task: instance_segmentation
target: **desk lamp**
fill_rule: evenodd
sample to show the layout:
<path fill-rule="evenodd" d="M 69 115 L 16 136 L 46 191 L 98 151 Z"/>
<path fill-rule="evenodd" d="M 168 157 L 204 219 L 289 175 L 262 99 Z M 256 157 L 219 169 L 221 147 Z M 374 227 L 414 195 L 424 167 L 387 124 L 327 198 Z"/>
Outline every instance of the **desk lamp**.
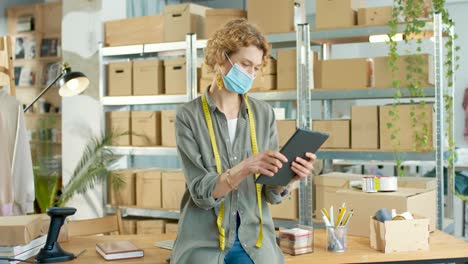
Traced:
<path fill-rule="evenodd" d="M 61 227 L 64 223 L 66 217 L 75 214 L 77 208 L 65 207 L 52 207 L 47 209 L 47 213 L 51 218 L 50 224 L 45 246 L 41 249 L 37 255 L 36 254 L 35 260 L 40 263 L 47 263 L 60 262 L 72 260 L 76 257 L 74 254 L 63 250 L 58 243 L 57 240 Z"/>
<path fill-rule="evenodd" d="M 79 72 L 72 72 L 70 67 L 67 63 L 63 63 L 61 72 L 53 81 L 49 83 L 47 87 L 40 92 L 38 96 L 34 99 L 32 103 L 25 108 L 24 111 L 25 112 L 31 108 L 35 102 L 47 92 L 54 84 L 58 82 L 57 87 L 59 91 L 60 96 L 72 96 L 77 95 L 86 90 L 89 84 L 89 80 L 83 73 Z"/>

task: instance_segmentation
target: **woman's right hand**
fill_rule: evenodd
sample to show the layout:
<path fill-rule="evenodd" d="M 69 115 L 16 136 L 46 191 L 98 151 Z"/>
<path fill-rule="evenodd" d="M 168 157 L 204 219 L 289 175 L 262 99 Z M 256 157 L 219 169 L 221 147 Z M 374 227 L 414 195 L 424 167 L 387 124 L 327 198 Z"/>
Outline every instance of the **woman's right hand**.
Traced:
<path fill-rule="evenodd" d="M 277 173 L 280 168 L 282 168 L 283 164 L 288 161 L 284 155 L 277 151 L 266 151 L 257 154 L 246 159 L 242 162 L 243 172 L 245 176 L 252 174 L 262 174 L 271 177 Z"/>

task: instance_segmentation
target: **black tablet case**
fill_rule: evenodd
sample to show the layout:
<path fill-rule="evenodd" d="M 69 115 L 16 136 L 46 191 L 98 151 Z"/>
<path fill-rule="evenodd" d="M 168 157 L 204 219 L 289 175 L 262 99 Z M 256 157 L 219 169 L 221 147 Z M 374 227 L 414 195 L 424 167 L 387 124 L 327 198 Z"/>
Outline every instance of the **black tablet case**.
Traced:
<path fill-rule="evenodd" d="M 286 186 L 296 174 L 291 170 L 291 165 L 296 157 L 301 157 L 307 160 L 309 159 L 305 155 L 306 151 L 307 152 L 315 153 L 326 140 L 329 136 L 328 134 L 309 130 L 305 129 L 298 128 L 293 135 L 287 142 L 285 145 L 280 151 L 283 155 L 287 157 L 288 162 L 284 163 L 281 169 L 272 177 L 261 175 L 257 178 L 256 182 L 258 183 L 272 185 Z"/>

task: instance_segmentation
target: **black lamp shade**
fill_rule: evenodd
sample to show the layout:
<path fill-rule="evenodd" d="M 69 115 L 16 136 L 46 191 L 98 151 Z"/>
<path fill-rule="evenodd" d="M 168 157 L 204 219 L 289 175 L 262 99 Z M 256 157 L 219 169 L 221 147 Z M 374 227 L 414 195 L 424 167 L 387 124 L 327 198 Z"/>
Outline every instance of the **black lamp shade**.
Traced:
<path fill-rule="evenodd" d="M 68 72 L 58 81 L 58 85 L 59 91 L 60 96 L 72 96 L 77 95 L 84 91 L 88 86 L 89 84 L 89 80 L 83 73 L 79 72 Z"/>

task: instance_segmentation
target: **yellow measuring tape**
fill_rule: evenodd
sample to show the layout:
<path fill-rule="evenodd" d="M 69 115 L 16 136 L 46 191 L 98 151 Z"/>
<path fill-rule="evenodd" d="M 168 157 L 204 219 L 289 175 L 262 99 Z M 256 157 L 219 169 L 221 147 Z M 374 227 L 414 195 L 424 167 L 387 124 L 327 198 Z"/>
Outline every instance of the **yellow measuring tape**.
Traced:
<path fill-rule="evenodd" d="M 205 118 L 207 125 L 211 143 L 215 159 L 216 165 L 217 173 L 222 174 L 222 166 L 215 135 L 211 115 L 208 106 L 207 100 L 205 95 L 202 95 L 202 105 Z M 252 111 L 251 111 L 247 96 L 245 96 L 245 100 L 247 107 L 249 116 L 250 126 L 250 130 L 252 150 L 254 155 L 258 154 L 258 148 L 256 134 L 255 124 Z M 256 247 L 261 247 L 263 238 L 263 220 L 262 213 L 261 192 L 262 188 L 261 184 L 256 184 L 256 192 L 259 211 L 260 225 L 260 229 L 258 238 L 256 243 Z M 222 225 L 224 217 L 224 202 L 221 202 L 219 213 L 217 219 L 217 225 L 219 233 L 219 237 L 220 249 L 224 251 L 225 247 L 225 231 Z M 260 175 L 256 174 L 255 179 Z"/>

